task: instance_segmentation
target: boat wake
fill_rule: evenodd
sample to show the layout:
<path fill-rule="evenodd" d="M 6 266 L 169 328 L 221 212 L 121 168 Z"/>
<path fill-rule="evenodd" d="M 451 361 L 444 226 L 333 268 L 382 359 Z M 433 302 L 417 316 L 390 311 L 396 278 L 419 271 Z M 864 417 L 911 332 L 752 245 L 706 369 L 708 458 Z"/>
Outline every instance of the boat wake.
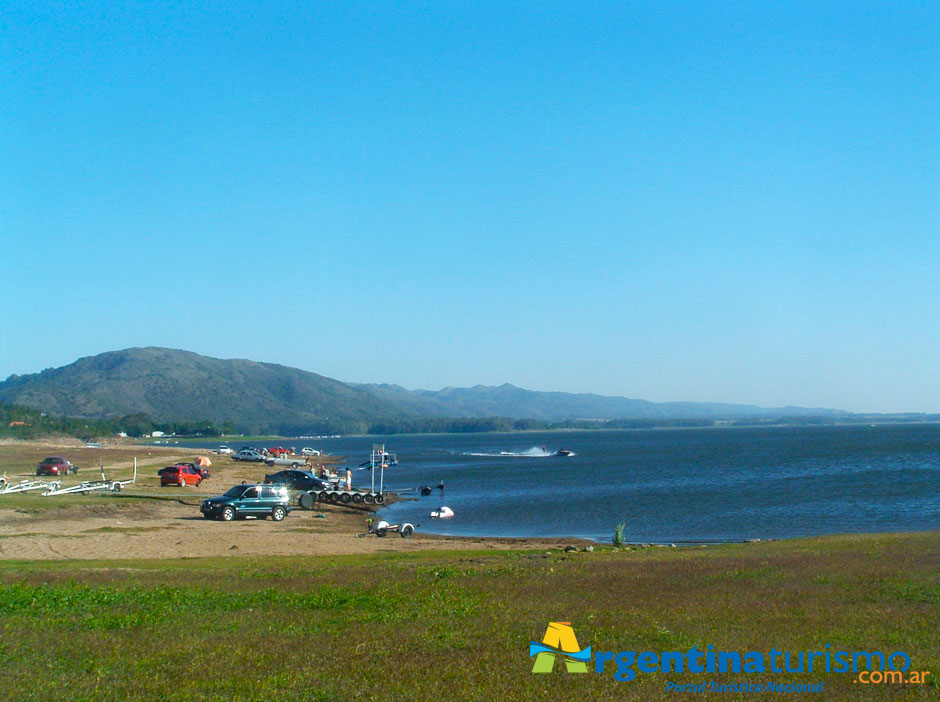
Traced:
<path fill-rule="evenodd" d="M 548 451 L 538 446 L 534 446 L 527 450 L 522 452 L 503 451 L 497 452 L 469 452 L 462 454 L 467 456 L 482 457 L 513 458 L 542 458 L 554 456 L 556 452 Z"/>

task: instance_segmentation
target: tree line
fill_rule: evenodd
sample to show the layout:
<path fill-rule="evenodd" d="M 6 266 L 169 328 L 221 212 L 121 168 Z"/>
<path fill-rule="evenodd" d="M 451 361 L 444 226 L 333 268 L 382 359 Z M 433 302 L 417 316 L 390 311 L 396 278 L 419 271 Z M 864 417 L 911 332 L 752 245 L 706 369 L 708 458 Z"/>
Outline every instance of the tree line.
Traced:
<path fill-rule="evenodd" d="M 0 437 L 30 439 L 56 435 L 75 437 L 87 441 L 99 438 L 116 436 L 121 432 L 135 438 L 148 435 L 155 431 L 186 436 L 216 436 L 235 433 L 235 425 L 231 423 L 217 424 L 208 420 L 198 421 L 157 421 L 144 413 L 140 413 L 105 419 L 80 418 L 49 414 L 24 406 L 0 404 Z"/>
<path fill-rule="evenodd" d="M 242 434 L 294 436 L 311 435 L 392 435 L 396 434 L 505 432 L 564 429 L 641 429 L 725 426 L 766 426 L 771 425 L 812 426 L 860 423 L 901 423 L 940 422 L 940 414 L 920 414 L 763 417 L 728 419 L 673 419 L 665 418 L 600 420 L 580 419 L 553 421 L 499 417 L 473 418 L 443 418 L 395 417 L 373 420 L 341 419 L 310 423 L 274 422 L 262 424 L 241 423 L 233 421 L 218 423 L 210 420 L 190 421 L 166 421 L 154 419 L 144 412 L 104 419 L 82 418 L 53 415 L 23 406 L 0 404 L 0 438 L 18 438 L 29 439 L 55 435 L 71 436 L 87 441 L 103 437 L 113 437 L 122 432 L 135 439 L 158 431 L 179 436 L 202 437 Z"/>

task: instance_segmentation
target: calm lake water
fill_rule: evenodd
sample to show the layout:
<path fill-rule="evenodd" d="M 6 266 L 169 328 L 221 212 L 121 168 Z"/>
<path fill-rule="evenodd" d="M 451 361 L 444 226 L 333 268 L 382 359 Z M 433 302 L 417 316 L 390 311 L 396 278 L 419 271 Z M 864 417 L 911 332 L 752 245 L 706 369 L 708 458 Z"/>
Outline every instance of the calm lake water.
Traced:
<path fill-rule="evenodd" d="M 368 459 L 372 443 L 385 443 L 389 452 L 397 454 L 400 464 L 385 471 L 386 488 L 396 490 L 445 483 L 445 493 L 394 504 L 380 512 L 383 518 L 421 523 L 423 530 L 452 535 L 520 536 L 577 536 L 609 542 L 616 524 L 625 523 L 624 537 L 630 542 L 682 542 L 782 538 L 835 533 L 940 530 L 940 425 L 865 427 L 738 428 L 370 437 L 284 441 L 284 445 L 309 446 L 344 456 L 353 467 Z M 457 516 L 445 521 L 428 518 L 431 511 L 443 504 L 452 508 Z M 356 469 L 353 484 L 368 485 L 370 472 Z M 575 452 L 570 458 L 550 455 L 560 447 Z"/>

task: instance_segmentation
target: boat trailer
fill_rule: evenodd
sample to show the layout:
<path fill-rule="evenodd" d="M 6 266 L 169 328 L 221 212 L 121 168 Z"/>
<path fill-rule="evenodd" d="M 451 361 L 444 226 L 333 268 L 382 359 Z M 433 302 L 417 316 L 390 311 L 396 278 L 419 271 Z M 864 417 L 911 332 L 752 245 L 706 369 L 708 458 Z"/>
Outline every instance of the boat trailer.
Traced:
<path fill-rule="evenodd" d="M 374 535 L 382 539 L 390 533 L 398 533 L 403 538 L 410 538 L 415 530 L 415 525 L 405 522 L 398 524 L 391 524 L 385 520 L 381 520 L 376 523 L 373 519 L 367 519 L 368 530 L 366 533 L 356 534 L 357 539 L 365 536 Z"/>
<path fill-rule="evenodd" d="M 129 480 L 114 480 L 108 479 L 104 472 L 103 464 L 100 468 L 102 479 L 98 481 L 85 481 L 79 484 L 62 489 L 60 483 L 51 489 L 41 494 L 44 496 L 54 496 L 68 494 L 86 494 L 90 492 L 106 490 L 117 493 L 121 491 L 125 485 L 136 483 L 137 471 L 137 459 L 135 456 L 134 465 L 134 477 Z"/>
<path fill-rule="evenodd" d="M 12 483 L 6 475 L 0 477 L 0 495 L 30 491 L 35 490 L 54 490 L 61 486 L 61 481 L 28 480 L 24 479 L 18 483 Z"/>

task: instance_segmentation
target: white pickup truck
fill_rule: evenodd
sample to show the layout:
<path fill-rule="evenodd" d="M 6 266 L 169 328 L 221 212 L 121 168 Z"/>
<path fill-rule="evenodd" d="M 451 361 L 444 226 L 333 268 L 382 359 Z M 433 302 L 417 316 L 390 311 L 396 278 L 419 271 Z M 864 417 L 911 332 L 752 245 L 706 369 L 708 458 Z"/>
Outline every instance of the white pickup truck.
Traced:
<path fill-rule="evenodd" d="M 244 449 L 231 456 L 233 460 L 247 462 L 262 462 L 269 466 L 285 466 L 297 469 L 303 466 L 305 462 L 302 458 L 296 456 L 292 457 L 276 457 L 273 455 L 266 455 L 250 449 Z"/>
<path fill-rule="evenodd" d="M 305 465 L 305 460 L 297 456 L 291 457 L 285 456 L 283 457 L 265 456 L 263 460 L 269 466 L 287 466 L 295 469 L 299 469 Z"/>

